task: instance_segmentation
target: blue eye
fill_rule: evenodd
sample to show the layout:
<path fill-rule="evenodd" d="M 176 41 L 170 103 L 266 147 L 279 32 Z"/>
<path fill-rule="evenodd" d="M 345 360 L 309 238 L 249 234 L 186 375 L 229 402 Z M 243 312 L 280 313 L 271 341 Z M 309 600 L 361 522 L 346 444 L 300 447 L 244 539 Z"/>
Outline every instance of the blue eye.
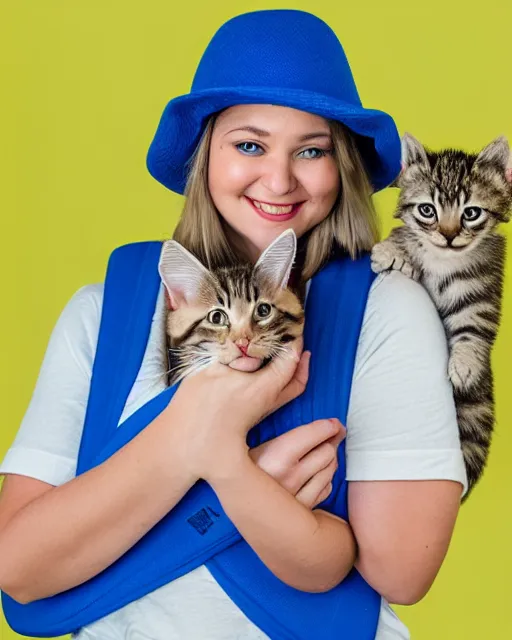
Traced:
<path fill-rule="evenodd" d="M 243 142 L 235 145 L 237 149 L 246 155 L 259 155 L 258 150 L 262 151 L 261 146 L 253 142 Z M 307 159 L 315 159 L 320 158 L 326 155 L 327 151 L 317 148 L 310 148 L 301 152 L 300 155 L 309 153 L 313 152 L 316 154 L 305 158 Z"/>
<path fill-rule="evenodd" d="M 317 148 L 311 148 L 303 151 L 301 154 L 309 152 L 318 152 L 319 155 L 317 155 L 313 157 L 307 158 L 310 159 L 316 159 L 325 156 L 327 152 L 324 150 Z"/>
<path fill-rule="evenodd" d="M 243 142 L 236 145 L 235 145 L 237 149 L 248 155 L 255 155 L 252 151 L 248 149 L 243 147 L 249 146 L 254 148 L 261 149 L 261 147 L 255 143 L 251 142 Z"/>

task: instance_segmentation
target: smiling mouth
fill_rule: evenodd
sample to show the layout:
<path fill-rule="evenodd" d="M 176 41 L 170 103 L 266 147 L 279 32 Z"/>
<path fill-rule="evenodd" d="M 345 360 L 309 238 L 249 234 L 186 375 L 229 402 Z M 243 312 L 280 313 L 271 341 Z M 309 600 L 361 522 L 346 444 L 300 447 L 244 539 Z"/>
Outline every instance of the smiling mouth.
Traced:
<path fill-rule="evenodd" d="M 275 215 L 277 216 L 290 214 L 298 209 L 302 205 L 304 201 L 282 205 L 273 204 L 260 201 L 245 196 L 254 207 L 263 212 L 270 215 Z"/>

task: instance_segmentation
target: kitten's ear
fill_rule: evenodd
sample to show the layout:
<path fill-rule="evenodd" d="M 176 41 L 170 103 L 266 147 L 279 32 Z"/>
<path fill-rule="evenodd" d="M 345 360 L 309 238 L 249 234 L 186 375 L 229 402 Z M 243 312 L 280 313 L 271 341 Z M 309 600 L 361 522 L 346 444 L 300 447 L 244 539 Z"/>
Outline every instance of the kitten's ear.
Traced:
<path fill-rule="evenodd" d="M 183 304 L 189 304 L 198 298 L 202 286 L 206 282 L 214 286 L 212 277 L 209 271 L 201 264 L 199 260 L 175 240 L 167 240 L 163 245 L 158 267 L 159 273 L 169 295 L 171 306 L 174 310 Z"/>
<path fill-rule="evenodd" d="M 293 229 L 287 229 L 270 244 L 261 255 L 254 268 L 253 273 L 255 277 L 260 277 L 276 288 L 286 288 L 295 257 L 297 245 L 297 239 Z"/>
<path fill-rule="evenodd" d="M 510 147 L 507 138 L 504 136 L 500 136 L 485 147 L 478 155 L 475 164 L 491 164 L 500 168 L 506 171 L 510 161 Z"/>
<path fill-rule="evenodd" d="M 408 133 L 405 133 L 401 139 L 402 170 L 403 171 L 413 164 L 423 164 L 428 166 L 429 164 L 426 152 L 424 147 L 415 137 Z"/>

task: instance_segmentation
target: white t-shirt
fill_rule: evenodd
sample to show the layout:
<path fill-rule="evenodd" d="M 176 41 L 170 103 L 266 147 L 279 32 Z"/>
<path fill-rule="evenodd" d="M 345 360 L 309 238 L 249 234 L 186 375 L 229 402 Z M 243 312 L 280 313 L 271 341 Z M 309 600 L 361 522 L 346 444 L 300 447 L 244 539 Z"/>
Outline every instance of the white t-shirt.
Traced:
<path fill-rule="evenodd" d="M 447 346 L 443 326 L 429 296 L 421 286 L 397 271 L 377 276 L 370 290 L 357 352 L 347 425 L 346 459 L 348 481 L 450 479 L 468 486 L 461 452 L 452 390 L 447 374 Z M 26 475 L 57 486 L 74 477 L 99 327 L 103 295 L 103 284 L 82 287 L 66 305 L 52 333 L 32 398 L 19 430 L 0 467 L 0 472 Z M 269 640 L 235 605 L 216 582 L 204 565 L 81 630 L 78 639 L 113 640 Z M 162 374 L 167 364 L 164 327 L 165 309 L 163 291 L 161 287 L 143 364 L 127 401 L 120 423 L 165 388 L 166 381 Z M 376 640 L 407 640 L 411 636 L 383 598 Z"/>

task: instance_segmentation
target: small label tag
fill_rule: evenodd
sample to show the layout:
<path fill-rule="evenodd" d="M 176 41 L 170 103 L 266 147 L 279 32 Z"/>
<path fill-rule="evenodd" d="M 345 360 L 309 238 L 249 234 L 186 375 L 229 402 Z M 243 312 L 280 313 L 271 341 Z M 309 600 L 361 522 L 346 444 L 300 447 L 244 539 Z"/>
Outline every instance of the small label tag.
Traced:
<path fill-rule="evenodd" d="M 200 535 L 205 535 L 210 527 L 215 524 L 215 520 L 219 518 L 220 514 L 216 513 L 212 508 L 208 506 L 207 508 L 203 508 L 199 511 L 189 518 L 187 520 L 191 526 L 193 526 Z"/>

